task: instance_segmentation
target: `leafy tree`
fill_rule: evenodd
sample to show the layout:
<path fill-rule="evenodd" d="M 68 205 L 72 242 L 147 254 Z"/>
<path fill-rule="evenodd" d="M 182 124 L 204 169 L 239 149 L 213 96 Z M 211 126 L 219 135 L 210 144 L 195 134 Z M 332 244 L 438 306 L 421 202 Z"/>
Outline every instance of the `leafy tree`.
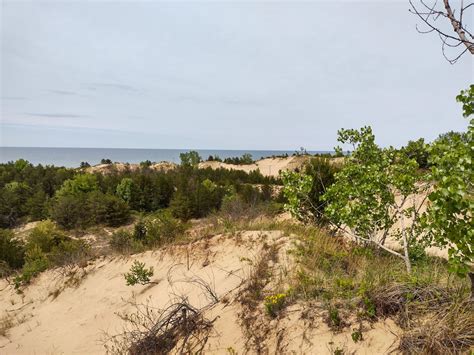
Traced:
<path fill-rule="evenodd" d="M 254 161 L 251 154 L 247 153 L 243 154 L 240 160 L 241 162 L 241 164 L 253 164 L 254 162 Z"/>
<path fill-rule="evenodd" d="M 107 159 L 103 158 L 100 163 L 103 164 L 108 164 L 108 165 L 112 164 L 112 163 L 111 159 Z"/>
<path fill-rule="evenodd" d="M 86 168 L 90 167 L 90 164 L 87 162 L 81 162 L 80 164 L 80 168 Z"/>
<path fill-rule="evenodd" d="M 29 216 L 33 220 L 41 220 L 47 218 L 47 205 L 48 197 L 45 192 L 41 188 L 28 198 L 26 202 L 25 207 Z"/>
<path fill-rule="evenodd" d="M 409 141 L 407 145 L 400 150 L 405 154 L 406 154 L 409 159 L 414 159 L 417 163 L 420 168 L 425 169 L 429 167 L 428 161 L 429 157 L 429 149 L 428 151 L 429 146 L 425 143 L 423 137 L 415 141 Z"/>
<path fill-rule="evenodd" d="M 14 165 L 16 170 L 20 172 L 24 170 L 28 167 L 31 166 L 31 163 L 24 159 L 20 159 L 16 161 L 15 161 Z"/>
<path fill-rule="evenodd" d="M 6 184 L 0 191 L 0 227 L 11 227 L 15 225 L 19 219 L 27 214 L 28 210 L 26 204 L 28 199 L 31 195 L 31 188 L 24 182 L 13 181 Z"/>
<path fill-rule="evenodd" d="M 421 206 L 411 196 L 424 193 L 427 188 L 426 184 L 417 184 L 418 178 L 417 172 L 418 164 L 413 160 L 391 148 L 384 149 L 377 146 L 371 127 L 364 127 L 359 130 L 339 130 L 338 142 L 352 144 L 354 149 L 352 154 L 335 176 L 335 182 L 327 190 L 322 199 L 328 203 L 325 214 L 331 221 L 340 227 L 345 226 L 351 235 L 358 240 L 375 245 L 403 259 L 409 272 L 411 272 L 410 247 L 418 242 L 421 231 L 419 227 L 420 219 L 419 211 Z M 403 248 L 403 253 L 396 251 L 385 246 L 385 240 L 390 236 L 399 240 Z M 412 218 L 412 223 L 408 224 L 408 218 Z M 400 228 L 392 228 L 398 223 Z"/>
<path fill-rule="evenodd" d="M 118 196 L 123 200 L 128 203 L 130 203 L 132 199 L 132 194 L 134 183 L 132 179 L 130 178 L 123 178 L 118 186 L 117 185 L 116 192 L 117 196 Z"/>
<path fill-rule="evenodd" d="M 309 202 L 309 196 L 313 183 L 313 177 L 293 171 L 286 171 L 281 174 L 284 186 L 284 194 L 288 202 L 284 206 L 286 210 L 299 220 L 308 221 L 308 215 L 313 215 L 313 211 L 316 210 Z"/>
<path fill-rule="evenodd" d="M 56 193 L 56 196 L 71 195 L 77 195 L 81 193 L 85 193 L 98 190 L 99 187 L 96 175 L 90 174 L 81 174 L 76 176 L 72 179 L 66 180 L 61 187 Z"/>
<path fill-rule="evenodd" d="M 194 151 L 189 151 L 191 152 L 184 153 L 180 153 L 181 166 L 185 167 L 197 167 L 198 165 L 202 160 L 198 152 Z"/>
<path fill-rule="evenodd" d="M 418 242 L 419 231 L 419 206 L 409 197 L 422 191 L 425 187 L 417 184 L 417 162 L 391 148 L 381 149 L 375 142 L 375 137 L 370 127 L 364 127 L 360 130 L 344 129 L 339 131 L 338 141 L 342 143 L 348 143 L 353 145 L 353 153 L 346 161 L 339 172 L 334 175 L 334 182 L 319 199 L 327 203 L 326 208 L 322 211 L 319 206 L 310 206 L 318 211 L 332 224 L 352 237 L 359 242 L 375 245 L 403 259 L 409 272 L 411 272 L 410 247 Z M 309 194 L 313 186 L 313 180 L 311 176 L 294 172 L 283 175 L 286 193 L 288 200 L 287 209 L 293 214 L 303 219 L 308 211 Z M 399 252 L 384 245 L 388 236 L 399 239 L 403 248 L 403 252 Z M 408 216 L 415 222 L 412 228 L 407 222 Z M 392 228 L 397 223 L 402 226 L 397 229 Z"/>
<path fill-rule="evenodd" d="M 427 213 L 427 223 L 430 240 L 436 245 L 443 247 L 448 247 L 449 260 L 452 270 L 461 275 L 469 274 L 473 287 L 472 297 L 474 298 L 474 274 L 468 266 L 474 262 L 474 154 L 474 95 L 474 84 L 469 89 L 462 91 L 457 97 L 457 101 L 463 103 L 463 116 L 470 119 L 466 135 L 451 135 L 449 139 L 438 139 L 432 146 L 430 150 L 432 165 L 431 174 L 434 184 L 434 191 L 429 195 L 430 203 Z"/>
<path fill-rule="evenodd" d="M 68 195 L 57 196 L 52 202 L 49 213 L 52 219 L 65 229 L 70 229 L 81 226 L 86 226 L 90 225 L 90 215 L 87 209 L 87 197 L 85 193 L 78 196 Z"/>

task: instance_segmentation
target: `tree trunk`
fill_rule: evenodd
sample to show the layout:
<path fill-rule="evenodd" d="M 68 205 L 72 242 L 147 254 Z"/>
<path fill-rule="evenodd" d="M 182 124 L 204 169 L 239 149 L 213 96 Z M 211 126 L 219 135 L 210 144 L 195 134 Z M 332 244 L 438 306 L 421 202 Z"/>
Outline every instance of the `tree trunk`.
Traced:
<path fill-rule="evenodd" d="M 404 222 L 404 217 L 402 212 L 400 213 L 401 217 L 400 221 L 401 223 L 401 230 L 403 243 L 404 257 L 405 262 L 408 274 L 411 274 L 411 262 L 409 256 L 409 252 L 408 239 L 407 239 L 405 227 Z"/>

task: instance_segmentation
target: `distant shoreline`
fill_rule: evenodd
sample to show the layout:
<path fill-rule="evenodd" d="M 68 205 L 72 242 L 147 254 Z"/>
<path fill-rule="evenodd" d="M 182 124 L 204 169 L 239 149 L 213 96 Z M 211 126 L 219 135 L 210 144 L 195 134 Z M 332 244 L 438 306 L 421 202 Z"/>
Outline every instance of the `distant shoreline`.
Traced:
<path fill-rule="evenodd" d="M 193 150 L 197 151 L 204 161 L 210 156 L 218 156 L 222 159 L 234 157 L 239 157 L 246 153 L 252 155 L 253 160 L 259 160 L 263 158 L 288 154 L 290 156 L 298 150 L 221 150 L 217 149 L 213 150 L 203 149 L 154 149 L 124 148 L 59 148 L 53 147 L 49 148 L 19 147 L 0 147 L 0 163 L 4 163 L 21 159 L 25 159 L 35 165 L 41 164 L 46 165 L 62 166 L 70 168 L 75 168 L 80 167 L 81 162 L 86 162 L 93 166 L 99 164 L 102 159 L 109 159 L 113 162 L 126 162 L 130 164 L 138 164 L 143 161 L 179 163 L 180 161 L 179 154 Z M 318 154 L 331 153 L 334 151 L 308 151 L 309 154 Z"/>

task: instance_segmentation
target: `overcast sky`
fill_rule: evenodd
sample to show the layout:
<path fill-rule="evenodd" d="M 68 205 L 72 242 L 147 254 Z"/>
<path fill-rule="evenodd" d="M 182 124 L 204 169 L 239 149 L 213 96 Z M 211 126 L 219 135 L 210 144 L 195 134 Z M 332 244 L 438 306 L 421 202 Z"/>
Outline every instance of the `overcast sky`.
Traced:
<path fill-rule="evenodd" d="M 372 124 L 379 144 L 400 146 L 410 139 L 421 137 L 431 140 L 442 132 L 465 129 L 467 125 L 454 98 L 459 91 L 473 82 L 474 59 L 466 54 L 454 67 L 443 58 L 439 39 L 434 35 L 421 35 L 415 31 L 416 18 L 408 13 L 408 1 L 219 2 L 17 1 L 2 0 L 1 29 L 1 146 L 242 149 L 298 149 L 301 145 L 311 150 L 328 150 L 336 144 L 336 133 L 339 128 L 355 128 Z"/>

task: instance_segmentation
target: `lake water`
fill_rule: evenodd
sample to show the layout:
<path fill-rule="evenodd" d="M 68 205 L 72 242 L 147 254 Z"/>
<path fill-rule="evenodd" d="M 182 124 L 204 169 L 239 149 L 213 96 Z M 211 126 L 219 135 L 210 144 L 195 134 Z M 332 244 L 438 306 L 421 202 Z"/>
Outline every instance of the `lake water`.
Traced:
<path fill-rule="evenodd" d="M 78 167 L 81 162 L 87 162 L 92 165 L 98 164 L 102 158 L 110 159 L 115 162 L 119 162 L 138 163 L 142 161 L 149 160 L 153 162 L 168 161 L 178 163 L 180 162 L 179 154 L 190 151 L 185 149 L 123 149 L 99 148 L 42 148 L 20 147 L 0 147 L 0 162 L 3 163 L 20 159 L 25 159 L 34 164 L 50 165 L 70 167 Z M 254 160 L 275 155 L 292 154 L 296 151 L 262 150 L 197 150 L 204 160 L 210 155 L 217 155 L 222 159 L 230 157 L 241 156 L 246 153 L 251 154 Z M 312 154 L 323 152 L 307 151 Z"/>

